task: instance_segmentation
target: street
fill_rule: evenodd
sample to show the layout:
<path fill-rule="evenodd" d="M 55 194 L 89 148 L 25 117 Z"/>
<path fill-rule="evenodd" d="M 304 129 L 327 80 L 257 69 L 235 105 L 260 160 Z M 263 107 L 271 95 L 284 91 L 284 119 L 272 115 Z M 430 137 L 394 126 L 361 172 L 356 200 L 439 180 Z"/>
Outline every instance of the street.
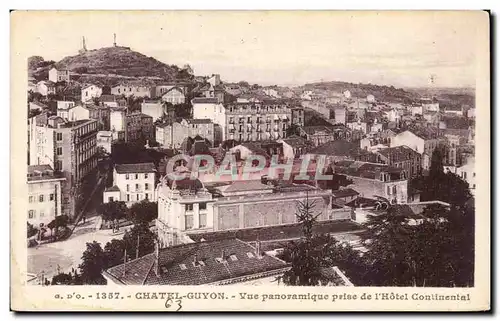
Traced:
<path fill-rule="evenodd" d="M 103 249 L 105 244 L 115 238 L 122 239 L 123 233 L 113 235 L 110 230 L 96 230 L 95 227 L 101 217 L 95 216 L 87 219 L 85 224 L 81 223 L 76 227 L 72 235 L 67 240 L 58 242 L 43 244 L 37 247 L 28 248 L 28 273 L 39 274 L 43 271 L 46 277 L 50 279 L 57 274 L 58 265 L 61 272 L 70 272 L 72 268 L 76 269 L 81 262 L 81 257 L 86 248 L 86 243 L 96 241 L 100 243 Z"/>

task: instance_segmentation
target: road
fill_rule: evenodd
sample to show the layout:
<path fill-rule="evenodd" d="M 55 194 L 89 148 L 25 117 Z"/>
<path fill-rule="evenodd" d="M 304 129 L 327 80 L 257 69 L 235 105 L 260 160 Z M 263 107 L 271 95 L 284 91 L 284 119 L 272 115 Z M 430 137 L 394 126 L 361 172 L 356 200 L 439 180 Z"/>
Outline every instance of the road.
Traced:
<path fill-rule="evenodd" d="M 98 241 L 104 249 L 105 244 L 115 238 L 121 239 L 124 233 L 115 235 L 109 230 L 96 230 L 95 227 L 99 217 L 95 216 L 87 219 L 85 224 L 80 223 L 75 229 L 73 233 L 67 240 L 63 241 L 43 244 L 37 247 L 28 248 L 28 273 L 39 274 L 43 271 L 46 277 L 50 279 L 57 274 L 58 266 L 61 272 L 70 272 L 72 268 L 77 268 L 81 261 L 81 257 L 86 248 L 86 242 Z"/>

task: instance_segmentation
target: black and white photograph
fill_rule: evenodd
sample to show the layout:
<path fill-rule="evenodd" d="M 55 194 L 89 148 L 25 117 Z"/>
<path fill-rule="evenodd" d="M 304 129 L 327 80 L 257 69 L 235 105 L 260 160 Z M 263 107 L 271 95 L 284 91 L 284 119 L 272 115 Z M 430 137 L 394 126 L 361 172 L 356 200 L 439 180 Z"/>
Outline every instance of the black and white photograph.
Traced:
<path fill-rule="evenodd" d="M 489 17 L 487 11 L 28 11 L 11 13 L 11 27 L 22 43 L 25 74 L 13 108 L 20 115 L 13 124 L 23 135 L 15 139 L 22 154 L 16 155 L 21 206 L 12 208 L 11 221 L 26 232 L 11 240 L 24 250 L 23 258 L 16 257 L 22 291 L 49 291 L 61 294 L 100 285 L 104 290 L 92 291 L 84 304 L 91 305 L 90 300 L 116 299 L 123 309 L 142 304 L 140 300 L 160 296 L 154 286 L 165 291 L 175 286 L 210 286 L 212 292 L 190 292 L 189 295 L 163 295 L 170 306 L 187 306 L 186 300 L 227 299 L 223 293 L 247 285 L 232 300 L 252 299 L 252 290 L 267 289 L 259 298 L 271 304 L 288 290 L 323 288 L 316 293 L 339 293 L 338 300 L 360 299 L 359 287 L 373 291 L 370 301 L 398 300 L 409 306 L 437 304 L 474 309 L 474 299 L 487 308 L 488 288 L 479 291 L 479 278 L 489 278 L 489 268 L 478 265 L 480 255 L 489 256 Z M 128 286 L 144 286 L 128 297 L 108 288 L 126 290 Z M 297 294 L 287 305 L 299 304 L 313 294 Z"/>

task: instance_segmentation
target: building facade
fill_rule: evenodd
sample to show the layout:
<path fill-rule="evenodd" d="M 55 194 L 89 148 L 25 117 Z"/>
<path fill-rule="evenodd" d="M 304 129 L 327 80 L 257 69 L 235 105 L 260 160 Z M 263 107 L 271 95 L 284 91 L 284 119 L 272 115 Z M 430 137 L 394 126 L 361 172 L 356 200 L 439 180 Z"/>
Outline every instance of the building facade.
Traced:
<path fill-rule="evenodd" d="M 134 96 L 135 97 L 148 97 L 148 99 L 151 95 L 151 88 L 147 86 L 129 85 L 124 84 L 120 84 L 115 86 L 111 88 L 111 94 L 114 95 L 119 96 L 123 95 L 126 97 Z"/>
<path fill-rule="evenodd" d="M 62 183 L 65 179 L 62 175 L 55 173 L 50 165 L 34 165 L 28 167 L 27 181 L 28 185 L 28 208 L 27 221 L 36 227 L 50 223 L 57 216 L 62 214 L 62 206 L 61 202 L 62 196 Z"/>
<path fill-rule="evenodd" d="M 141 111 L 142 113 L 152 117 L 154 122 L 155 121 L 159 119 L 165 115 L 164 107 L 161 101 L 144 101 L 141 105 Z"/>
<path fill-rule="evenodd" d="M 155 129 L 153 119 L 152 117 L 147 115 L 140 112 L 133 112 L 125 115 L 125 142 L 132 142 L 145 143 L 149 140 L 155 140 Z"/>
<path fill-rule="evenodd" d="M 161 100 L 164 102 L 170 103 L 174 105 L 180 104 L 184 104 L 186 100 L 186 97 L 184 92 L 181 88 L 177 87 L 173 87 L 166 92 L 161 96 Z"/>
<path fill-rule="evenodd" d="M 91 101 L 95 98 L 101 97 L 102 93 L 102 88 L 96 85 L 88 85 L 83 87 L 82 86 L 81 95 L 81 101 L 85 103 Z"/>
<path fill-rule="evenodd" d="M 55 83 L 64 81 L 66 82 L 70 82 L 70 71 L 68 70 L 59 70 L 54 67 L 49 70 L 49 80 Z"/>
<path fill-rule="evenodd" d="M 57 116 L 53 116 L 48 118 L 46 123 L 42 124 L 35 121 L 30 121 L 29 125 L 30 151 L 30 165 L 49 165 L 53 168 L 55 172 L 61 172 L 66 179 L 63 184 L 62 206 L 64 213 L 70 216 L 76 215 L 78 199 L 74 196 L 79 194 L 79 189 L 82 183 L 97 167 L 97 120 L 81 120 L 73 122 L 68 122 Z"/>
<path fill-rule="evenodd" d="M 115 201 L 123 201 L 129 206 L 135 203 L 140 202 L 145 200 L 150 201 L 156 201 L 155 186 L 155 179 L 156 169 L 153 163 L 140 163 L 136 164 L 116 164 L 113 173 L 113 186 L 104 190 L 102 202 L 107 203 Z"/>
<path fill-rule="evenodd" d="M 184 119 L 170 123 L 165 123 L 156 126 L 156 135 L 155 133 L 156 140 L 160 145 L 166 148 L 173 148 L 177 149 L 181 148 L 183 142 L 189 137 L 193 138 L 197 136 L 208 140 L 213 145 L 217 143 L 214 123 L 209 119 Z"/>

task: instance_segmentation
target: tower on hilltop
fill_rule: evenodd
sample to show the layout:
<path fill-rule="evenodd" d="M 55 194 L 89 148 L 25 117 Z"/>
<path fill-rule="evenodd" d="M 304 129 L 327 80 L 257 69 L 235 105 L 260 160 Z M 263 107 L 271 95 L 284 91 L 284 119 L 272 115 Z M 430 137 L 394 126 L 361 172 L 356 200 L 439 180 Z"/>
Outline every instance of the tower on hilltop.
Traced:
<path fill-rule="evenodd" d="M 79 51 L 80 54 L 87 52 L 86 44 L 85 39 L 85 38 L 83 35 L 82 40 L 82 47 Z"/>
<path fill-rule="evenodd" d="M 116 33 L 112 34 L 114 35 L 114 39 L 113 46 L 116 47 L 117 47 L 116 38 Z"/>

